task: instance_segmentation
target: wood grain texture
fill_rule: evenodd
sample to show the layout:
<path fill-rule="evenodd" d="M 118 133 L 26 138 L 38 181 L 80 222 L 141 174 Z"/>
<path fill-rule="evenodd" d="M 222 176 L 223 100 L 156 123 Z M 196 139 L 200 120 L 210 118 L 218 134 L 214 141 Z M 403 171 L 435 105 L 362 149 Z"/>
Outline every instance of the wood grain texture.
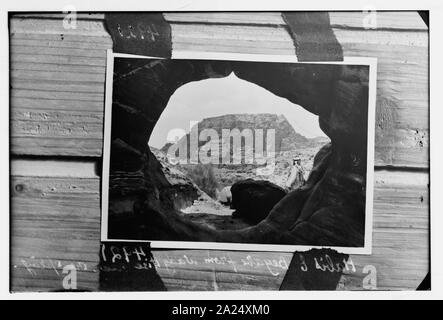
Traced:
<path fill-rule="evenodd" d="M 163 14 L 168 22 L 194 23 L 235 24 L 249 25 L 286 25 L 279 12 L 167 12 Z M 428 30 L 426 24 L 421 20 L 416 19 L 416 11 L 406 11 L 398 12 L 380 11 L 376 13 L 376 29 L 394 29 L 417 30 Z M 341 27 L 358 28 L 364 29 L 369 27 L 363 23 L 372 12 L 361 12 L 357 11 L 346 12 L 334 11 L 330 13 L 331 26 Z M 63 13 L 16 13 L 12 16 L 16 18 L 57 19 L 64 19 L 67 15 Z M 104 13 L 77 13 L 76 18 L 82 20 L 104 20 Z"/>
<path fill-rule="evenodd" d="M 13 13 L 14 17 L 28 18 L 49 19 L 63 19 L 67 18 L 67 14 L 65 13 L 50 12 L 44 13 L 46 12 L 32 13 L 23 13 L 17 12 L 19 13 Z M 77 12 L 75 15 L 77 19 L 86 20 L 103 20 L 104 18 L 104 14 L 102 13 L 92 13 Z"/>
<path fill-rule="evenodd" d="M 165 19 L 172 23 L 193 23 L 216 24 L 241 24 L 245 25 L 249 24 L 258 25 L 279 25 L 284 26 L 285 24 L 280 12 L 204 12 L 206 13 L 198 12 L 183 12 L 181 13 L 164 13 Z M 421 19 L 417 19 L 417 11 L 391 12 L 384 12 L 375 12 L 375 17 L 376 23 L 373 27 L 377 29 L 385 29 L 424 30 L 428 29 L 426 25 Z M 334 27 L 367 29 L 369 25 L 364 22 L 368 21 L 368 17 L 373 17 L 372 12 L 344 12 L 334 11 L 329 13 L 331 25 Z"/>
<path fill-rule="evenodd" d="M 285 24 L 280 12 L 169 12 L 164 14 L 165 19 L 169 22 L 174 23 L 192 23 L 215 24 L 226 24 L 233 25 L 231 24 L 252 25 L 279 25 L 284 26 Z"/>
<path fill-rule="evenodd" d="M 12 135 L 11 141 L 13 153 L 20 154 L 100 156 L 102 151 L 102 119 L 104 100 L 105 50 L 112 47 L 112 42 L 101 21 L 79 20 L 77 29 L 64 29 L 61 21 L 56 19 L 37 19 L 18 17 L 11 19 L 11 106 L 13 115 L 11 119 Z M 429 159 L 428 96 L 428 34 L 420 17 L 416 12 L 383 12 L 377 14 L 379 30 L 365 30 L 360 25 L 363 13 L 353 12 L 332 12 L 330 16 L 336 37 L 343 47 L 345 56 L 369 56 L 378 58 L 378 65 L 376 141 L 376 165 L 427 167 Z M 249 15 L 245 13 L 166 13 L 165 18 L 171 22 L 173 50 L 182 51 L 210 51 L 271 54 L 295 54 L 293 42 L 282 22 L 280 13 L 272 12 Z M 47 115 L 47 119 L 43 126 L 28 113 L 31 107 L 34 113 Z"/>
<path fill-rule="evenodd" d="M 100 208 L 99 204 L 100 194 L 99 179 L 94 173 L 92 163 L 86 163 L 60 162 L 56 163 L 36 161 L 13 161 L 11 165 L 11 210 L 12 214 L 11 223 L 11 291 L 46 291 L 63 290 L 62 282 L 64 277 L 63 268 L 68 265 L 73 265 L 77 267 L 78 290 L 98 290 L 99 273 L 97 267 L 99 259 L 98 255 L 100 243 Z M 48 176 L 51 170 L 53 176 Z"/>
<path fill-rule="evenodd" d="M 377 289 L 401 290 L 406 289 L 416 289 L 429 270 L 429 177 L 427 173 L 376 171 L 375 178 L 373 227 L 373 254 L 366 256 L 359 256 L 353 255 L 349 258 L 355 263 L 356 272 L 346 272 L 342 277 L 342 281 L 338 288 L 346 290 L 353 289 L 357 290 L 362 287 L 363 279 L 368 275 L 365 271 L 365 266 L 374 266 L 376 270 Z"/>
<path fill-rule="evenodd" d="M 72 162 L 53 164 L 44 161 L 14 160 L 12 164 L 12 178 L 11 183 L 12 205 L 12 290 L 17 291 L 36 290 L 41 291 L 62 289 L 62 267 L 72 263 L 78 266 L 79 289 L 90 290 L 99 290 L 100 214 L 100 179 L 95 173 L 94 164 L 86 162 Z M 394 289 L 415 289 L 428 272 L 428 234 L 429 214 L 428 175 L 423 173 L 376 171 L 375 178 L 373 252 L 371 256 L 354 255 L 350 257 L 357 270 L 343 274 L 339 289 L 361 290 L 365 266 L 374 265 L 377 270 L 377 288 L 381 290 Z M 273 290 L 279 288 L 292 257 L 291 253 L 269 253 L 197 250 L 154 250 L 153 255 L 156 261 L 156 271 L 167 290 Z M 199 262 L 195 264 L 184 263 L 186 258 Z"/>
<path fill-rule="evenodd" d="M 15 154 L 84 156 L 100 156 L 102 152 L 104 95 L 106 63 L 106 49 L 112 48 L 112 42 L 101 21 L 77 20 L 77 29 L 64 29 L 61 20 L 29 19 L 13 18 L 11 22 L 10 48 L 11 54 L 11 151 Z"/>
<path fill-rule="evenodd" d="M 295 55 L 295 50 L 291 37 L 284 27 L 276 26 L 243 26 L 233 25 L 179 24 L 171 24 L 173 50 L 182 51 L 224 52 L 265 54 L 288 55 Z"/>
<path fill-rule="evenodd" d="M 375 138 L 375 164 L 381 166 L 386 165 L 416 167 L 428 167 L 429 155 L 429 110 L 428 79 L 428 32 L 408 32 L 374 31 L 370 32 L 362 31 L 335 29 L 335 33 L 338 40 L 343 46 L 344 56 L 369 56 L 378 58 L 377 83 L 377 96 Z"/>
<path fill-rule="evenodd" d="M 375 11 L 367 12 L 355 11 L 347 12 L 333 11 L 329 13 L 331 25 L 334 27 L 347 28 L 356 28 L 363 29 L 372 28 L 380 30 L 382 29 L 403 30 L 428 30 L 428 28 L 416 11 Z M 375 15 L 374 25 L 367 23 Z"/>

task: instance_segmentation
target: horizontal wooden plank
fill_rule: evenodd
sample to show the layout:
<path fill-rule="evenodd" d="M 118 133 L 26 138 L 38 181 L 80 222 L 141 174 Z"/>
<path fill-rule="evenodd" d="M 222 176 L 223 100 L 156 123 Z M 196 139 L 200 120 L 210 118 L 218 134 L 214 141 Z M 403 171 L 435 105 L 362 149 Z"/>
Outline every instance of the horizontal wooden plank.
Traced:
<path fill-rule="evenodd" d="M 74 100 L 56 99 L 41 101 L 38 99 L 30 97 L 31 98 L 17 96 L 19 97 L 11 97 L 11 104 L 15 105 L 18 111 L 12 110 L 19 113 L 14 115 L 20 118 L 24 116 L 19 114 L 22 112 L 32 112 L 39 113 L 38 109 L 43 105 L 45 106 L 45 109 L 50 110 L 55 109 L 54 114 L 57 115 L 57 113 L 70 112 L 71 115 L 76 113 L 71 111 L 91 111 L 91 113 L 101 113 L 101 117 L 103 117 L 103 101 Z M 23 109 L 29 109 L 25 111 L 19 111 Z M 46 113 L 43 117 L 49 117 Z M 69 116 L 69 114 L 61 116 L 64 117 Z M 81 113 L 84 115 L 86 113 Z"/>
<path fill-rule="evenodd" d="M 416 30 L 427 30 L 427 27 L 416 11 L 399 11 L 395 12 L 377 11 L 373 12 L 351 11 L 329 11 L 331 25 L 335 27 L 348 28 L 356 28 L 365 29 L 370 28 L 383 29 Z M 272 25 L 286 25 L 280 12 L 178 12 L 173 13 L 164 13 L 165 19 L 172 23 L 196 23 L 215 24 Z M 370 22 L 376 23 L 373 26 Z"/>
<path fill-rule="evenodd" d="M 365 29 L 369 28 L 382 29 L 413 30 L 428 30 L 428 28 L 423 20 L 422 20 L 417 11 L 368 11 L 367 12 L 357 11 L 332 11 L 329 13 L 331 25 L 335 27 L 348 28 L 358 28 Z M 376 23 L 373 25 L 370 23 L 372 22 Z"/>
<path fill-rule="evenodd" d="M 74 44 L 78 44 L 78 47 L 84 47 L 90 45 L 91 43 L 95 44 L 99 47 L 111 44 L 112 47 L 112 41 L 110 37 L 101 35 L 98 35 L 94 33 L 89 34 L 73 33 L 66 34 L 62 33 L 43 33 L 21 32 L 14 32 L 11 29 L 10 34 L 10 41 L 18 43 L 20 42 L 35 41 L 39 41 L 49 43 L 53 45 L 59 45 L 59 42 L 66 42 L 68 46 Z"/>
<path fill-rule="evenodd" d="M 16 70 L 12 69 L 10 73 L 13 83 L 17 80 L 32 80 L 36 81 L 36 82 L 40 80 L 45 81 L 63 81 L 87 83 L 90 82 L 98 82 L 103 89 L 104 86 L 103 84 L 105 80 L 103 72 L 97 73 L 86 73 L 78 72 L 74 73 L 53 71 L 44 71 L 40 70 L 36 71 L 32 70 Z"/>
<path fill-rule="evenodd" d="M 20 273 L 22 276 L 16 279 L 13 284 L 13 292 L 20 292 L 24 291 L 29 292 L 47 292 L 54 291 L 54 288 L 57 288 L 56 291 L 65 291 L 62 286 L 63 280 L 68 274 L 63 274 L 63 267 L 58 268 L 56 273 L 54 270 L 42 270 L 37 273 L 32 273 L 34 269 L 16 267 L 15 269 L 18 275 Z M 76 272 L 77 280 L 77 290 L 82 291 L 96 291 L 97 289 L 96 284 L 98 280 L 99 274 L 98 272 Z M 25 259 L 21 261 L 26 265 L 29 265 Z M 69 263 L 64 266 L 70 265 L 74 264 Z"/>
<path fill-rule="evenodd" d="M 100 75 L 104 75 L 105 71 L 105 66 L 97 66 L 75 65 L 65 64 L 43 63 L 37 63 L 39 64 L 33 63 L 16 61 L 11 65 L 11 70 L 17 70 L 40 71 L 48 71 L 70 73 L 79 73 Z M 19 79 L 15 79 L 14 82 L 15 83 L 21 80 Z M 104 87 L 103 82 L 101 87 Z"/>
<path fill-rule="evenodd" d="M 269 253 L 265 254 L 257 252 L 248 252 L 193 250 L 174 250 L 172 251 L 154 251 L 154 257 L 157 263 L 157 271 L 163 281 L 169 290 L 183 291 L 188 290 L 197 290 L 193 288 L 198 281 L 203 281 L 205 286 L 203 290 L 277 290 L 284 276 L 290 262 L 292 254 L 280 253 Z M 177 269 L 179 258 L 182 261 L 191 261 L 192 264 L 187 263 L 181 264 Z"/>
<path fill-rule="evenodd" d="M 90 37 L 92 36 L 97 37 L 109 38 L 109 37 L 104 27 L 103 21 L 77 20 L 75 28 L 65 28 L 64 24 L 62 20 L 44 19 L 37 19 L 11 18 L 9 29 L 11 35 L 18 33 L 44 34 L 61 35 L 82 35 Z"/>
<path fill-rule="evenodd" d="M 68 100 L 52 100 L 48 102 L 33 98 L 14 98 L 10 101 L 17 103 L 17 108 L 11 110 L 11 118 L 10 125 L 14 138 L 11 139 L 10 149 L 13 154 L 27 154 L 52 155 L 55 151 L 61 154 L 76 156 L 81 152 L 87 156 L 101 156 L 102 143 L 103 115 L 101 111 L 101 104 L 95 102 Z M 47 110 L 38 110 L 43 103 Z M 92 111 L 99 107 L 100 111 L 94 112 Z"/>
<path fill-rule="evenodd" d="M 88 290 L 99 290 L 98 276 L 100 221 L 100 180 L 95 170 L 95 162 L 58 162 L 35 160 L 13 160 L 11 165 L 12 249 L 12 282 L 14 291 L 41 290 L 60 290 L 63 283 L 47 264 L 59 260 L 61 268 L 69 263 L 86 264 L 87 270 L 79 271 L 82 287 Z M 339 288 L 361 290 L 365 266 L 374 265 L 377 270 L 378 290 L 415 289 L 426 274 L 428 268 L 429 178 L 428 173 L 387 171 L 375 172 L 373 255 L 351 255 L 356 271 L 344 274 Z M 286 273 L 292 254 L 196 250 L 154 250 L 153 254 L 156 264 L 156 272 L 168 290 L 252 290 L 277 289 Z M 25 264 L 32 266 L 31 271 L 26 270 Z M 50 274 L 51 281 L 42 281 Z M 189 264 L 182 261 L 197 261 Z"/>
<path fill-rule="evenodd" d="M 43 42 L 41 46 L 32 46 L 10 45 L 10 54 L 13 55 L 17 54 L 36 55 L 49 55 L 72 56 L 82 57 L 101 58 L 99 57 L 106 58 L 106 50 L 101 49 L 89 48 L 82 48 L 78 49 L 76 48 L 56 47 L 51 47 L 45 46 Z"/>
<path fill-rule="evenodd" d="M 376 24 L 369 27 L 374 27 L 378 29 L 395 29 L 418 30 L 427 30 L 428 28 L 422 19 L 417 19 L 418 15 L 416 11 L 333 11 L 329 12 L 331 25 L 340 27 L 363 28 L 368 28 L 368 24 L 364 21 L 373 21 L 376 14 Z M 167 12 L 163 13 L 166 20 L 170 22 L 193 23 L 235 24 L 246 24 L 285 25 L 280 12 L 261 12 L 257 11 L 251 12 L 217 12 Z M 63 13 L 17 13 L 13 15 L 14 18 L 63 19 L 67 16 Z M 77 20 L 104 20 L 104 14 L 102 13 L 76 13 Z"/>
<path fill-rule="evenodd" d="M 15 18 L 30 18 L 34 19 L 36 18 L 40 19 L 44 18 L 57 19 L 65 19 L 67 15 L 67 13 L 54 12 L 44 12 L 32 13 L 22 12 L 18 12 L 11 15 Z M 75 15 L 76 19 L 81 20 L 103 20 L 104 18 L 104 13 L 90 13 L 76 12 Z M 72 16 L 73 12 L 69 14 Z"/>
<path fill-rule="evenodd" d="M 173 23 L 176 22 L 186 23 L 225 24 L 234 24 L 253 25 L 257 24 L 262 25 L 286 25 L 281 15 L 281 12 L 168 12 L 162 14 L 164 15 L 166 21 Z"/>
<path fill-rule="evenodd" d="M 25 79 L 13 78 L 11 87 L 14 89 L 14 93 L 21 89 L 34 91 L 36 90 L 41 91 L 87 93 L 104 94 L 104 82 L 83 82 L 67 80 L 54 80 L 52 79 L 37 81 L 33 79 Z M 41 102 L 24 102 L 25 98 L 14 97 L 11 99 L 17 108 L 29 108 L 30 104 L 38 106 L 36 107 L 41 107 L 43 103 Z M 44 105 L 54 105 L 54 103 L 61 104 L 55 100 L 49 100 L 45 99 Z M 98 109 L 97 108 L 91 109 L 87 106 L 83 106 L 84 109 L 93 111 Z M 99 101 L 100 110 L 103 111 L 103 101 Z M 77 103 L 79 109 L 75 108 L 71 110 L 80 110 L 82 103 Z M 41 77 L 38 73 L 37 75 L 32 75 L 28 78 L 37 77 Z M 64 100 L 74 103 L 76 100 Z M 89 103 L 93 104 L 94 100 Z M 51 107 L 47 107 L 49 111 Z M 65 78 L 63 74 L 61 77 Z M 27 75 L 22 78 L 28 77 Z"/>
<path fill-rule="evenodd" d="M 91 157 L 101 157 L 103 143 L 102 139 L 89 139 L 69 138 L 63 137 L 59 138 L 55 137 L 48 138 L 22 137 L 18 136 L 11 139 L 10 150 L 12 154 L 21 155 L 36 154 L 46 156 L 52 156 L 55 154 L 61 154 L 65 156 L 79 156 L 79 155 Z"/>
<path fill-rule="evenodd" d="M 89 161 L 50 160 L 46 159 L 47 160 L 14 159 L 11 164 L 10 171 L 12 176 L 20 176 L 24 177 L 28 176 L 47 177 L 62 177 L 91 178 L 97 179 L 98 177 L 96 170 L 96 163 Z"/>
<path fill-rule="evenodd" d="M 48 151 L 47 155 L 53 154 L 54 150 L 60 149 L 58 152 L 67 155 L 78 156 L 79 150 L 83 150 L 83 155 L 92 156 L 101 156 L 102 145 L 103 113 L 99 111 L 94 113 L 92 111 L 96 105 L 94 102 L 81 104 L 77 112 L 72 111 L 80 104 L 76 101 L 64 100 L 52 100 L 52 104 L 46 104 L 47 110 L 40 110 L 32 106 L 40 104 L 40 100 L 25 98 L 19 98 L 22 107 L 11 110 L 12 119 L 10 123 L 11 131 L 15 134 L 10 144 L 11 152 L 15 154 L 34 154 L 45 155 L 42 150 Z M 49 107 L 54 107 L 54 111 L 50 111 Z M 60 122 L 61 118 L 65 122 Z"/>
<path fill-rule="evenodd" d="M 53 39 L 46 39 L 42 36 L 38 37 L 35 34 L 35 39 L 24 38 L 20 38 L 21 34 L 17 34 L 11 35 L 10 42 L 10 46 L 25 47 L 38 47 L 59 48 L 80 49 L 84 49 L 105 50 L 109 48 L 109 41 L 105 38 L 101 41 L 80 41 L 76 39 L 71 39 L 66 36 L 62 35 L 58 35 Z M 93 37 L 93 39 L 97 39 L 97 37 Z"/>
<path fill-rule="evenodd" d="M 182 51 L 200 51 L 248 53 L 293 55 L 295 51 L 291 37 L 283 27 L 275 27 L 261 26 L 262 27 L 250 26 L 222 25 L 171 24 L 172 42 L 173 50 Z"/>
<path fill-rule="evenodd" d="M 77 92 L 61 91 L 54 91 L 50 90 L 46 91 L 42 90 L 24 90 L 18 89 L 16 90 L 11 90 L 11 100 L 15 98 L 31 98 L 45 100 L 41 102 L 43 107 L 47 99 L 48 100 L 66 100 L 91 102 L 99 102 L 103 103 L 104 98 L 102 93 Z"/>
<path fill-rule="evenodd" d="M 54 54 L 41 55 L 27 54 L 19 54 L 11 55 L 10 61 L 12 66 L 16 62 L 21 62 L 41 64 L 64 64 L 69 65 L 92 66 L 106 66 L 106 59 L 103 59 L 103 57 L 90 57 L 80 56 L 58 55 L 55 51 Z"/>
<path fill-rule="evenodd" d="M 416 212 L 425 212 L 428 206 L 429 200 L 429 191 L 427 187 L 421 186 L 416 189 L 404 190 L 400 198 L 397 194 L 397 190 L 391 186 L 387 188 L 380 186 L 374 191 L 376 192 L 375 197 L 374 210 L 378 213 L 374 218 L 373 224 L 374 228 L 391 230 L 392 229 L 397 230 L 401 228 L 409 231 L 414 230 L 417 232 L 427 234 L 429 227 L 429 217 L 426 215 L 415 215 Z M 395 198 L 395 202 L 391 201 Z M 392 219 L 394 215 L 396 219 Z"/>

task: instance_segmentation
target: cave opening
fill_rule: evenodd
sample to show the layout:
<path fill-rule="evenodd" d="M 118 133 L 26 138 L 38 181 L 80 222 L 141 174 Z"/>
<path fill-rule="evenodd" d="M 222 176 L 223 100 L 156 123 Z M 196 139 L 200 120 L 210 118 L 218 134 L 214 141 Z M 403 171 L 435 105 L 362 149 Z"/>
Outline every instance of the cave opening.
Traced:
<path fill-rule="evenodd" d="M 368 90 L 369 66 L 363 65 L 326 64 L 269 63 L 245 61 L 115 58 L 114 65 L 109 190 L 108 238 L 129 239 L 273 244 L 363 247 L 365 238 L 366 154 L 367 150 Z M 318 117 L 319 128 L 331 140 L 315 153 L 312 169 L 304 185 L 289 192 L 263 183 L 248 182 L 237 187 L 239 194 L 247 194 L 238 206 L 248 207 L 249 212 L 241 217 L 249 223 L 236 229 L 229 226 L 229 220 L 211 225 L 192 220 L 177 208 L 184 207 L 188 198 L 176 199 L 180 194 L 186 194 L 187 185 L 182 184 L 178 193 L 164 171 L 172 172 L 175 167 L 164 167 L 157 157 L 155 148 L 150 148 L 147 143 L 174 93 L 187 85 L 211 79 L 229 79 L 231 74 L 291 103 L 292 107 L 299 106 Z M 263 215 L 256 215 L 259 210 L 263 211 Z M 227 96 L 229 92 L 221 91 Z"/>
<path fill-rule="evenodd" d="M 176 209 L 195 221 L 218 228 L 217 222 L 225 222 L 226 218 L 217 220 L 217 216 L 231 216 L 235 211 L 232 202 L 231 187 L 238 182 L 249 179 L 270 182 L 269 189 L 272 185 L 287 192 L 303 185 L 312 169 L 315 154 L 330 141 L 318 124 L 318 116 L 284 98 L 279 97 L 258 85 L 239 78 L 232 72 L 226 77 L 196 81 L 182 85 L 172 95 L 155 125 L 149 138 L 148 146 L 162 167 L 162 172 L 171 185 L 169 189 Z M 247 222 L 236 218 L 229 220 L 229 227 L 247 226 Z M 197 143 L 190 143 L 191 138 L 198 139 Z M 191 159 L 194 152 L 196 157 Z M 190 148 L 196 148 L 195 152 Z"/>

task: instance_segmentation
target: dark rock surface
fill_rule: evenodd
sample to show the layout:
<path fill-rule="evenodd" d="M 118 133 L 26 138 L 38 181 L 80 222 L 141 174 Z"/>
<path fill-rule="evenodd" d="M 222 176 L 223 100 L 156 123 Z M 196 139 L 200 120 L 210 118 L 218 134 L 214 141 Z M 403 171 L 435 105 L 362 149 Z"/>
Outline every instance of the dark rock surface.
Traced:
<path fill-rule="evenodd" d="M 164 198 L 168 198 L 173 202 L 175 210 L 179 210 L 192 205 L 195 200 L 203 196 L 207 196 L 189 177 L 176 166 L 170 164 L 167 159 L 165 154 L 161 151 L 152 147 L 150 149 L 157 160 L 161 165 L 162 172 L 168 182 L 168 186 L 164 186 L 160 191 Z"/>
<path fill-rule="evenodd" d="M 250 223 L 256 224 L 266 218 L 273 207 L 286 195 L 286 191 L 278 186 L 267 181 L 247 179 L 236 183 L 231 187 L 232 199 L 231 208 L 237 210 L 233 213 L 233 217 L 242 219 Z"/>

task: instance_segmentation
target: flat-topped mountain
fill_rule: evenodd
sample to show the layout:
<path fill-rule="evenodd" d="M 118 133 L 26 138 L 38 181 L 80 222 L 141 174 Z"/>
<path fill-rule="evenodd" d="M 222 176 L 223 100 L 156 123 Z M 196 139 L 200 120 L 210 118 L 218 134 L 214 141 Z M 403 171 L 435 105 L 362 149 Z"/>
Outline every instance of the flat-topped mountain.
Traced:
<path fill-rule="evenodd" d="M 250 152 L 256 151 L 255 148 L 258 144 L 255 140 L 256 130 L 261 129 L 263 133 L 263 149 L 266 150 L 266 141 L 269 129 L 275 129 L 275 152 L 296 150 L 301 148 L 312 147 L 319 145 L 323 145 L 329 141 L 329 138 L 318 137 L 310 139 L 295 131 L 284 115 L 280 115 L 267 113 L 261 113 L 259 114 L 230 114 L 208 118 L 204 119 L 198 123 L 198 136 L 205 129 L 215 130 L 217 134 L 217 140 L 212 136 L 205 141 L 198 141 L 199 149 L 203 147 L 209 148 L 214 143 L 219 146 L 221 151 L 222 146 L 230 142 L 223 138 L 223 129 L 233 130 L 238 128 L 238 131 L 231 131 L 231 136 L 241 135 L 245 129 L 250 129 L 254 140 L 253 145 L 245 147 L 243 140 L 241 149 Z M 188 156 L 190 147 L 190 133 L 184 136 L 176 143 L 176 147 L 186 143 L 188 144 Z M 167 143 L 160 149 L 167 154 L 170 147 L 175 144 Z M 233 143 L 231 138 L 231 149 Z"/>

